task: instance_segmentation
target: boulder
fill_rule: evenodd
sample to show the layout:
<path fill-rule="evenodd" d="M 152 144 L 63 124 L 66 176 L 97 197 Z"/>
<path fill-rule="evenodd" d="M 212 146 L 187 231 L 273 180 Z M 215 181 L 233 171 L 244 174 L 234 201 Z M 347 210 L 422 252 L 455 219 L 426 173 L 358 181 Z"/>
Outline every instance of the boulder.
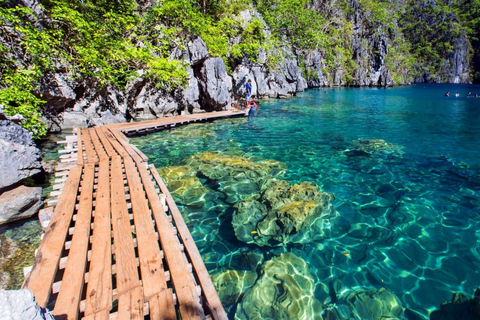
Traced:
<path fill-rule="evenodd" d="M 332 219 L 336 218 L 337 214 L 330 202 L 335 199 L 333 195 L 319 190 L 318 186 L 305 182 L 291 186 L 287 181 L 277 181 L 273 180 L 262 191 L 258 199 L 250 198 L 235 204 L 235 210 L 232 220 L 232 224 L 235 234 L 240 241 L 256 244 L 260 246 L 275 246 L 288 243 L 307 243 L 326 238 L 329 234 L 329 226 Z"/>
<path fill-rule="evenodd" d="M 199 102 L 200 94 L 198 80 L 195 78 L 193 69 L 187 66 L 188 81 L 188 85 L 186 88 L 182 88 L 178 89 L 176 95 L 180 108 L 184 110 L 186 109 L 190 113 L 196 113 L 200 112 L 200 106 Z"/>
<path fill-rule="evenodd" d="M 315 292 L 316 284 L 309 270 L 308 264 L 302 259 L 291 253 L 285 253 L 268 261 L 262 266 L 260 276 L 255 285 L 246 292 L 242 300 L 238 305 L 234 320 L 264 319 L 300 319 L 319 320 L 323 319 L 321 313 L 323 312 L 322 303 L 315 298 Z"/>
<path fill-rule="evenodd" d="M 35 300 L 33 293 L 27 289 L 23 289 L 21 290 L 0 290 L 0 314 L 3 319 L 18 320 L 54 320 L 54 316 L 45 309 L 41 308 Z"/>
<path fill-rule="evenodd" d="M 356 289 L 343 290 L 335 305 L 329 306 L 326 309 L 325 317 L 332 320 L 381 320 L 385 319 L 394 320 L 404 320 L 404 309 L 396 295 L 384 288 L 378 290 L 358 288 Z"/>
<path fill-rule="evenodd" d="M 80 111 L 64 111 L 66 112 L 62 112 L 59 116 L 60 121 L 60 126 L 62 130 L 66 129 L 70 129 L 74 127 L 84 127 L 88 126 L 93 123 L 93 122 L 89 116 L 84 113 Z"/>
<path fill-rule="evenodd" d="M 237 303 L 238 301 L 246 291 L 254 285 L 257 278 L 257 274 L 256 272 L 241 270 L 226 270 L 224 271 L 216 272 L 212 274 L 212 281 L 222 302 L 223 306 L 228 306 Z"/>
<path fill-rule="evenodd" d="M 223 59 L 219 57 L 217 58 L 210 58 L 204 61 L 198 72 L 196 72 L 200 90 L 200 97 L 199 102 L 202 108 L 207 111 L 219 111 L 225 109 L 229 109 L 231 105 L 232 79 L 228 74 Z"/>
<path fill-rule="evenodd" d="M 451 300 L 443 303 L 439 306 L 441 307 L 430 314 L 430 320 L 445 320 L 468 319 L 480 319 L 480 288 L 477 288 L 472 298 L 467 297 L 467 295 L 463 293 L 454 293 Z"/>
<path fill-rule="evenodd" d="M 209 193 L 209 190 L 204 187 L 198 177 L 196 176 L 197 172 L 193 168 L 186 166 L 170 166 L 157 169 L 157 170 L 177 203 L 184 205 L 195 206 L 203 206 L 205 196 Z"/>
<path fill-rule="evenodd" d="M 41 200 L 42 188 L 38 187 L 32 187 L 20 186 L 14 189 L 4 192 L 0 194 L 0 225 L 25 218 L 31 217 L 32 215 L 36 214 L 41 207 L 43 203 Z"/>
<path fill-rule="evenodd" d="M 42 168 L 40 160 L 40 151 L 35 145 L 32 138 L 32 134 L 19 125 L 8 120 L 0 120 L 0 193 L 4 189 L 17 183 L 24 179 L 41 172 Z"/>
<path fill-rule="evenodd" d="M 191 67 L 192 66 L 194 66 L 202 62 L 209 57 L 207 47 L 204 41 L 199 37 L 196 38 L 188 42 L 187 46 L 188 48 L 188 53 Z"/>

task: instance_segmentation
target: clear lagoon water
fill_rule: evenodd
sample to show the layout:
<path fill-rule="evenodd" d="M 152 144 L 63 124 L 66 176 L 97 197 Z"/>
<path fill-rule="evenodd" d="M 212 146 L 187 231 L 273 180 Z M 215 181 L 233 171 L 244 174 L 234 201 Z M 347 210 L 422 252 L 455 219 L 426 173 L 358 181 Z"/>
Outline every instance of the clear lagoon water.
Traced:
<path fill-rule="evenodd" d="M 138 146 L 158 168 L 182 165 L 189 156 L 207 151 L 238 155 L 252 159 L 272 159 L 284 163 L 288 168 L 284 177 L 291 185 L 306 181 L 317 184 L 321 190 L 335 195 L 334 206 L 339 216 L 331 222 L 329 237 L 315 242 L 266 247 L 243 243 L 236 238 L 231 224 L 234 207 L 214 184 L 202 179 L 209 194 L 200 205 L 179 205 L 210 273 L 233 269 L 252 268 L 247 252 L 261 257 L 263 262 L 284 252 L 291 252 L 306 262 L 316 286 L 315 297 L 322 303 L 331 302 L 333 295 L 350 288 L 388 289 L 398 297 L 402 305 L 412 311 L 407 318 L 427 319 L 429 313 L 451 298 L 453 292 L 463 292 L 471 296 L 480 283 L 480 98 L 466 98 L 468 92 L 480 94 L 480 86 L 456 85 L 418 85 L 388 89 L 366 88 L 332 88 L 307 91 L 287 100 L 260 100 L 258 115 L 248 122 L 246 118 L 227 119 L 204 124 L 195 124 L 142 137 L 131 138 L 130 142 Z M 387 151 L 358 152 L 358 139 L 381 139 L 394 148 Z M 227 309 L 232 320 L 237 305 L 235 303 Z M 444 97 L 445 91 L 451 91 L 451 98 Z M 453 96 L 457 90 L 461 95 L 458 99 Z"/>

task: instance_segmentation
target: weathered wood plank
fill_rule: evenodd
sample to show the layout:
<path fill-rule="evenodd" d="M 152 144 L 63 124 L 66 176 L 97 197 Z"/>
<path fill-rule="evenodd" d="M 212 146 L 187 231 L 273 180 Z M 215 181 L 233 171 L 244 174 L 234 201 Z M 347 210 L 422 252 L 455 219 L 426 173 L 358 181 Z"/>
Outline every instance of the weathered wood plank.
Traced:
<path fill-rule="evenodd" d="M 84 162 L 83 156 L 84 158 L 83 151 L 83 139 L 80 128 L 77 128 L 76 132 L 77 138 L 77 149 L 78 147 L 77 163 L 80 167 L 81 166 L 85 163 Z"/>
<path fill-rule="evenodd" d="M 144 308 L 143 297 L 143 290 L 141 286 L 130 289 L 132 290 L 124 292 L 118 296 L 118 320 L 128 320 L 143 319 L 144 315 L 143 306 Z"/>
<path fill-rule="evenodd" d="M 122 165 L 120 156 L 112 158 L 111 181 L 111 201 L 112 223 L 113 235 L 115 247 L 115 260 L 117 268 L 116 280 L 118 295 L 125 293 L 140 285 L 140 282 L 136 263 L 134 246 L 132 238 L 132 231 L 128 214 L 122 170 Z"/>
<path fill-rule="evenodd" d="M 71 169 L 59 202 L 55 209 L 44 237 L 39 247 L 35 260 L 33 269 L 29 276 L 24 282 L 23 287 L 32 290 L 39 305 L 43 307 L 47 305 L 50 295 L 51 289 L 58 266 L 59 262 L 75 207 L 78 188 L 82 171 L 82 167 L 78 166 Z"/>
<path fill-rule="evenodd" d="M 119 155 L 123 157 L 128 157 L 129 155 L 127 151 L 125 149 L 118 141 L 116 138 L 108 128 L 103 127 L 102 129 L 104 134 L 108 140 L 108 141 Z"/>
<path fill-rule="evenodd" d="M 149 302 L 150 310 L 150 315 L 152 319 L 176 319 L 173 297 L 167 286 L 162 260 L 162 255 L 158 243 L 150 211 L 141 180 L 136 167 L 132 159 L 128 157 L 124 159 L 125 170 L 132 200 L 132 207 L 136 232 L 141 274 L 145 298 Z"/>
<path fill-rule="evenodd" d="M 121 133 L 115 129 L 111 129 L 110 131 L 117 141 L 122 145 L 124 149 L 134 160 L 138 162 L 142 162 L 147 160 L 146 156 L 137 149 L 132 146 L 128 143 L 128 139 Z"/>
<path fill-rule="evenodd" d="M 85 316 L 99 313 L 99 317 L 107 312 L 107 316 L 112 307 L 112 268 L 111 261 L 112 257 L 111 238 L 110 182 L 109 160 L 101 160 L 99 165 L 98 178 L 98 186 L 96 196 L 96 202 L 94 223 L 89 277 L 86 296 L 86 305 Z"/>
<path fill-rule="evenodd" d="M 87 156 L 87 162 L 90 163 L 96 163 L 98 162 L 98 158 L 95 152 L 90 135 L 88 131 L 88 128 L 82 128 L 83 143 L 85 148 L 85 152 Z"/>
<path fill-rule="evenodd" d="M 209 275 L 202 258 L 185 222 L 174 200 L 153 164 L 148 167 L 152 175 L 159 186 L 163 194 L 165 194 L 167 203 L 180 236 L 185 247 L 185 251 L 189 258 L 196 274 L 200 285 L 204 294 L 209 309 L 214 319 L 228 319 L 218 295 Z"/>
<path fill-rule="evenodd" d="M 106 152 L 110 158 L 111 158 L 117 155 L 117 154 L 114 149 L 105 135 L 103 127 L 95 127 L 95 130 L 102 143 L 103 147 L 104 147 Z"/>
<path fill-rule="evenodd" d="M 108 156 L 104 148 L 102 143 L 100 141 L 96 131 L 95 128 L 90 128 L 89 130 L 89 134 L 91 138 L 93 144 L 98 157 L 101 160 L 108 160 Z"/>
<path fill-rule="evenodd" d="M 166 215 L 158 195 L 150 179 L 147 169 L 137 163 L 137 166 L 141 176 L 156 223 L 162 248 L 167 262 L 177 298 L 182 319 L 196 319 L 205 317 L 203 308 L 200 303 L 200 298 L 196 289 L 196 285 L 192 275 L 188 270 L 188 262 L 181 251 L 181 246 L 177 237 L 172 231 L 172 225 Z"/>
<path fill-rule="evenodd" d="M 87 261 L 87 251 L 89 242 L 93 196 L 93 185 L 95 170 L 95 164 L 85 164 L 82 182 L 82 188 L 75 226 L 75 231 L 73 235 L 71 247 L 69 251 L 67 265 L 63 277 L 66 281 L 62 281 L 62 286 L 57 298 L 53 312 L 54 316 L 61 316 L 65 319 L 78 319 L 79 310 L 79 306 L 84 285 L 84 277 Z"/>

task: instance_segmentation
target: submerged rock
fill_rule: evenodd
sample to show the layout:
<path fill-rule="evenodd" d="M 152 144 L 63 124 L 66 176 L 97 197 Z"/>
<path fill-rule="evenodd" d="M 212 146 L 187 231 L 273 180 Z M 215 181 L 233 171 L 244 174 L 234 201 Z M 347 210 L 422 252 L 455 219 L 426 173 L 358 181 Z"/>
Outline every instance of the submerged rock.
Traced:
<path fill-rule="evenodd" d="M 251 199 L 235 204 L 236 211 L 233 216 L 232 223 L 237 239 L 247 243 L 254 243 L 261 246 L 273 246 L 283 243 L 306 243 L 325 238 L 327 230 L 324 225 L 330 225 L 330 219 L 335 218 L 337 214 L 330 202 L 334 199 L 334 195 L 320 191 L 316 185 L 306 182 L 290 186 L 287 181 L 272 181 L 262 193 L 258 200 Z"/>
<path fill-rule="evenodd" d="M 355 290 L 346 290 L 338 299 L 336 305 L 327 307 L 325 311 L 325 318 L 331 320 L 381 320 L 385 319 L 394 320 L 400 320 L 405 319 L 403 315 L 403 308 L 398 298 L 389 290 L 382 288 L 378 290 L 357 289 Z"/>
<path fill-rule="evenodd" d="M 256 272 L 241 270 L 226 270 L 212 274 L 212 280 L 223 305 L 226 306 L 231 305 L 237 303 L 239 299 L 248 289 L 252 287 L 257 279 L 257 274 Z"/>
<path fill-rule="evenodd" d="M 392 143 L 387 142 L 382 139 L 360 139 L 352 141 L 353 148 L 344 150 L 344 154 L 349 157 L 362 156 L 367 156 L 383 154 L 402 154 L 403 147 Z"/>
<path fill-rule="evenodd" d="M 171 166 L 157 169 L 157 170 L 164 181 L 175 200 L 179 203 L 184 205 L 199 206 L 203 206 L 204 198 L 209 192 L 202 184 L 198 177 L 196 176 L 197 172 L 193 168 L 186 166 Z"/>
<path fill-rule="evenodd" d="M 430 320 L 443 320 L 466 319 L 480 319 L 480 288 L 478 288 L 472 298 L 468 298 L 464 293 L 454 293 L 451 300 L 446 302 L 442 303 L 439 309 L 434 311 L 430 315 Z"/>
<path fill-rule="evenodd" d="M 225 154 L 213 152 L 202 152 L 204 153 L 194 155 L 183 162 L 194 169 L 202 176 L 214 181 L 218 184 L 218 190 L 224 192 L 227 198 L 226 201 L 230 203 L 235 203 L 253 197 L 258 197 L 259 192 L 263 189 L 267 182 L 278 177 L 283 177 L 286 170 L 285 164 L 274 160 L 253 160 L 237 155 Z"/>
<path fill-rule="evenodd" d="M 291 253 L 285 253 L 266 262 L 262 267 L 260 277 L 252 288 L 247 291 L 238 306 L 235 316 L 235 320 L 263 319 L 267 320 L 290 319 L 298 319 L 321 320 L 322 304 L 314 297 L 315 283 L 306 262 L 300 258 Z"/>

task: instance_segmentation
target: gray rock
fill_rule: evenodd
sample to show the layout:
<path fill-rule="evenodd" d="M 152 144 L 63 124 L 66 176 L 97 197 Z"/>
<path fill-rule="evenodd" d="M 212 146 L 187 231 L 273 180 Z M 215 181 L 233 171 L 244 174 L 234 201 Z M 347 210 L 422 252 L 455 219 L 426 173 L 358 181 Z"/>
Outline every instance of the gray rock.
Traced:
<path fill-rule="evenodd" d="M 188 86 L 183 89 L 179 89 L 176 97 L 178 97 L 179 106 L 182 110 L 187 109 L 191 113 L 195 113 L 200 111 L 200 106 L 198 102 L 200 95 L 198 80 L 195 78 L 193 68 L 187 68 L 188 80 Z"/>
<path fill-rule="evenodd" d="M 35 145 L 32 138 L 32 134 L 17 124 L 7 120 L 0 120 L 0 192 L 5 188 L 15 184 L 26 178 L 41 172 L 42 168 L 40 160 L 40 154 L 39 150 Z"/>
<path fill-rule="evenodd" d="M 71 75 L 63 73 L 59 73 L 47 72 L 42 79 L 41 88 L 42 97 L 47 101 L 48 105 L 53 106 L 57 109 L 59 108 L 64 109 L 66 105 L 75 101 L 76 97 L 75 88 L 76 84 L 70 80 Z"/>
<path fill-rule="evenodd" d="M 199 37 L 198 37 L 189 42 L 187 46 L 188 46 L 188 50 L 190 61 L 190 66 L 194 66 L 202 62 L 209 57 L 207 47 L 204 41 Z"/>
<path fill-rule="evenodd" d="M 20 186 L 12 190 L 6 191 L 0 194 L 0 225 L 8 223 L 17 220 L 28 218 L 37 213 L 43 203 L 41 200 L 42 188 L 38 187 L 32 187 Z"/>
<path fill-rule="evenodd" d="M 202 108 L 207 111 L 217 111 L 222 110 L 225 108 L 229 108 L 231 103 L 232 79 L 227 73 L 223 59 L 219 57 L 217 58 L 210 58 L 206 60 L 201 67 L 197 76 L 200 90 L 200 97 L 199 102 Z"/>
<path fill-rule="evenodd" d="M 88 116 L 84 113 L 80 111 L 68 111 L 61 113 L 59 116 L 60 122 L 60 126 L 62 130 L 66 129 L 70 129 L 74 127 L 85 127 L 92 123 L 92 121 L 89 116 Z"/>
<path fill-rule="evenodd" d="M 232 75 L 233 81 L 233 91 L 235 95 L 242 97 L 246 97 L 246 84 L 249 79 L 252 80 L 252 95 L 257 95 L 257 87 L 256 80 L 253 73 L 251 69 L 244 65 L 240 63 L 235 69 Z"/>
<path fill-rule="evenodd" d="M 2 319 L 17 320 L 54 320 L 53 315 L 38 305 L 31 291 L 26 289 L 20 290 L 0 290 L 0 316 Z"/>

